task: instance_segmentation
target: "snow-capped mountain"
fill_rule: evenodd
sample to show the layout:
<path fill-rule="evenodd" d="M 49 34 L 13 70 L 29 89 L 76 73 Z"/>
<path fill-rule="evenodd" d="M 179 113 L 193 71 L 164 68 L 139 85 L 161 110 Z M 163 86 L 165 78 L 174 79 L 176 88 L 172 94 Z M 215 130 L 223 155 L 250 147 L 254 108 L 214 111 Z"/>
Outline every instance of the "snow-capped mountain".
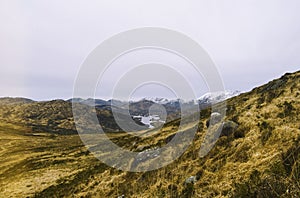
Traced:
<path fill-rule="evenodd" d="M 222 92 L 212 92 L 205 94 L 198 99 L 200 105 L 201 104 L 212 104 L 223 101 L 232 97 L 239 95 L 242 92 L 238 91 L 226 91 Z"/>
<path fill-rule="evenodd" d="M 157 97 L 144 97 L 146 98 L 138 99 L 133 99 L 129 102 L 132 103 L 142 101 L 151 101 L 157 104 L 159 104 L 163 105 L 173 101 L 176 101 L 176 99 L 172 100 L 174 99 L 161 98 Z"/>
<path fill-rule="evenodd" d="M 191 106 L 199 104 L 202 105 L 208 105 L 223 101 L 229 98 L 239 95 L 242 92 L 236 91 L 225 91 L 223 92 L 212 92 L 205 94 L 196 100 L 187 101 L 180 99 L 171 99 L 156 97 L 148 97 L 136 99 L 132 99 L 129 103 L 132 110 L 136 110 L 140 111 L 141 109 L 147 111 L 150 106 L 154 104 L 159 104 L 164 106 L 170 111 L 174 111 L 174 109 L 179 109 L 181 104 L 186 105 L 191 105 Z M 97 106 L 114 106 L 118 107 L 123 108 L 128 102 L 117 100 L 109 100 L 93 99 L 89 98 L 89 99 L 74 98 L 67 101 L 71 102 L 80 103 L 92 106 L 96 105 Z"/>

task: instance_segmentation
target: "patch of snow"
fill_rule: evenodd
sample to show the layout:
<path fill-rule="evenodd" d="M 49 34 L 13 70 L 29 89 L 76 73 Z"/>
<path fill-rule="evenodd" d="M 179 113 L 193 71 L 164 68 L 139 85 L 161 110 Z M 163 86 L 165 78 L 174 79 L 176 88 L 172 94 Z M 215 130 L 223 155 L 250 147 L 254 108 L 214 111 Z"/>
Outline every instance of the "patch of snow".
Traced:
<path fill-rule="evenodd" d="M 157 115 L 150 115 L 148 116 L 133 116 L 133 118 L 136 118 L 141 119 L 141 122 L 146 125 L 151 129 L 155 127 L 151 124 L 154 123 L 158 122 L 165 123 L 165 121 L 161 120 L 159 116 Z"/>

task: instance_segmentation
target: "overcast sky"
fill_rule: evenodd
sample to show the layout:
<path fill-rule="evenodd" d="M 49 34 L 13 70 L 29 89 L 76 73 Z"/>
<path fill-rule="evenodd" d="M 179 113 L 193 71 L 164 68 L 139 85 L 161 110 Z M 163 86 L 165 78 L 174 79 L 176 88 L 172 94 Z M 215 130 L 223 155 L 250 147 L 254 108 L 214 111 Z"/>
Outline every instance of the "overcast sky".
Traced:
<path fill-rule="evenodd" d="M 118 33 L 135 28 L 152 26 L 166 28 L 181 32 L 198 42 L 210 55 L 216 64 L 227 90 L 235 90 L 246 91 L 263 84 L 288 72 L 300 70 L 300 11 L 300 0 L 228 0 L 224 1 L 208 0 L 192 0 L 188 1 L 170 0 L 153 0 L 149 1 L 137 0 L 97 0 L 93 1 L 59 0 L 18 0 L 0 0 L 0 96 L 20 96 L 40 100 L 72 97 L 73 84 L 80 66 L 89 53 L 104 40 Z M 137 91 L 142 95 L 147 95 L 152 88 Z M 98 97 L 106 98 L 106 90 L 100 90 Z M 205 92 L 199 88 L 198 94 L 199 96 Z M 156 88 L 157 92 L 164 92 L 164 89 Z M 131 55 L 127 59 L 129 64 Z M 180 60 L 173 64 L 180 64 Z M 182 62 L 181 67 L 185 67 Z M 198 81 L 195 76 L 194 81 Z"/>

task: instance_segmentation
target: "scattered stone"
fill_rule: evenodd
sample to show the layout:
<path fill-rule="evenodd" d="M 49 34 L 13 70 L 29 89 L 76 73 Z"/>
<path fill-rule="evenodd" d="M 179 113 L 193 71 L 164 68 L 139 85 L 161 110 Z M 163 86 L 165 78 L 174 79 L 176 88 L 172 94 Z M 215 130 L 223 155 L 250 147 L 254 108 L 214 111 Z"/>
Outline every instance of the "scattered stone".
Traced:
<path fill-rule="evenodd" d="M 159 149 L 156 147 L 151 149 L 147 149 L 144 151 L 140 152 L 137 156 L 137 161 L 139 162 L 143 162 L 148 160 L 151 159 L 158 157 L 160 153 Z"/>
<path fill-rule="evenodd" d="M 211 115 L 210 119 L 207 120 L 206 125 L 208 128 L 210 125 L 214 125 L 218 123 L 222 120 L 222 118 L 221 114 L 217 112 L 213 112 Z"/>
<path fill-rule="evenodd" d="M 232 121 L 227 121 L 223 123 L 222 127 L 222 131 L 220 136 L 222 137 L 223 136 L 229 136 L 234 133 L 238 126 L 238 124 Z"/>
<path fill-rule="evenodd" d="M 185 180 L 185 184 L 193 184 L 197 181 L 196 176 L 192 176 L 190 177 Z"/>

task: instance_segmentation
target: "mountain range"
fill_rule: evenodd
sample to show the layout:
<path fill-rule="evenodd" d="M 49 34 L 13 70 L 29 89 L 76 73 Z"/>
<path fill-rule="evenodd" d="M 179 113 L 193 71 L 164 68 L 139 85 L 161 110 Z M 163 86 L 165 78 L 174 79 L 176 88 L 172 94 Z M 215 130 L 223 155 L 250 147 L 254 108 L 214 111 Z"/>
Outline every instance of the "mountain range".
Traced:
<path fill-rule="evenodd" d="M 185 105 L 189 108 L 194 108 L 196 104 L 193 102 L 184 102 L 178 99 L 176 100 L 161 99 L 163 98 L 147 99 L 146 98 L 136 101 L 132 101 L 126 102 L 118 100 L 87 99 L 75 98 L 64 101 L 65 100 L 41 101 L 35 101 L 24 98 L 0 98 L 0 121 L 5 122 L 9 122 L 17 125 L 21 125 L 31 127 L 32 131 L 40 132 L 44 131 L 53 133 L 64 134 L 75 134 L 77 133 L 73 118 L 72 107 L 72 102 L 82 106 L 83 109 L 85 105 L 95 107 L 100 124 L 105 132 L 118 132 L 122 130 L 114 120 L 114 116 L 112 112 L 112 107 L 118 113 L 123 120 L 127 119 L 126 111 L 128 108 L 132 119 L 141 126 L 145 126 L 142 130 L 148 127 L 140 121 L 142 120 L 133 117 L 140 116 L 149 116 L 149 108 L 155 104 L 160 104 L 166 109 L 167 117 L 165 121 L 169 121 L 180 118 L 181 105 Z M 202 108 L 210 105 L 211 103 L 224 100 L 229 97 L 237 94 L 239 92 L 227 92 L 214 95 L 207 95 L 198 101 L 198 103 Z"/>

